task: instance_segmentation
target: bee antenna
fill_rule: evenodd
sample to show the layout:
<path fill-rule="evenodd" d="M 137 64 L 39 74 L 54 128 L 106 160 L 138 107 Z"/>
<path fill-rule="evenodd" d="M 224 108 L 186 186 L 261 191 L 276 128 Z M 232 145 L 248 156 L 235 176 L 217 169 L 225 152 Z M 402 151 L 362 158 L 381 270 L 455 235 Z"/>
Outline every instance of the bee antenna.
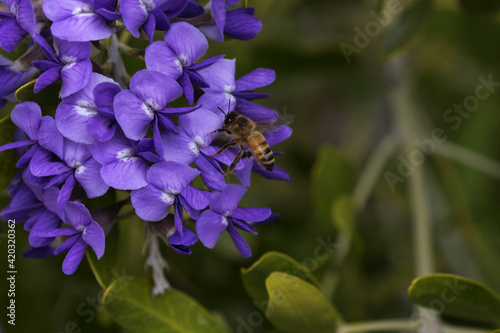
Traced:
<path fill-rule="evenodd" d="M 223 114 L 227 116 L 227 115 L 219 106 L 218 108 Z"/>

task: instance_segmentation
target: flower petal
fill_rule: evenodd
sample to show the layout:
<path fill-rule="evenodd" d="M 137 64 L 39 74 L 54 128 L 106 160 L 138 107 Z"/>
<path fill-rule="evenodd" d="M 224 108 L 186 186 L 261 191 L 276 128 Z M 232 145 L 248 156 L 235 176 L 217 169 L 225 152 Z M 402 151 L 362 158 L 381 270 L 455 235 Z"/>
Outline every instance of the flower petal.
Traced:
<path fill-rule="evenodd" d="M 228 222 L 226 218 L 219 214 L 209 209 L 203 212 L 202 213 L 196 223 L 196 232 L 201 242 L 208 248 L 213 248 L 222 234 L 228 227 Z"/>
<path fill-rule="evenodd" d="M 118 160 L 110 163 L 103 166 L 100 173 L 104 182 L 108 185 L 116 189 L 123 190 L 136 190 L 144 187 L 148 185 L 146 178 L 148 167 L 144 160 L 139 157 L 129 157 L 129 158 Z"/>
<path fill-rule="evenodd" d="M 201 171 L 201 177 L 203 181 L 208 188 L 212 190 L 219 191 L 223 191 L 226 185 L 224 175 L 212 165 L 204 155 L 202 153 L 195 162 L 196 167 Z"/>
<path fill-rule="evenodd" d="M 84 13 L 68 17 L 64 19 L 52 22 L 51 31 L 54 36 L 61 39 L 71 41 L 93 41 L 108 38 L 116 32 L 116 28 L 108 26 L 107 21 L 101 16 L 95 13 Z"/>
<path fill-rule="evenodd" d="M 159 221 L 166 217 L 172 204 L 173 204 L 176 197 L 166 194 L 151 184 L 141 189 L 131 191 L 130 195 L 133 207 L 134 207 L 137 215 L 142 219 L 146 221 Z"/>
<path fill-rule="evenodd" d="M 164 41 L 154 41 L 146 48 L 145 55 L 145 62 L 148 69 L 156 71 L 161 73 L 176 80 L 182 75 L 183 69 L 176 55 L 168 46 Z"/>
<path fill-rule="evenodd" d="M 236 98 L 237 102 L 236 107 L 237 111 L 253 120 L 254 121 L 260 124 L 269 125 L 274 123 L 280 118 L 276 111 L 273 110 L 252 102 L 246 100 L 241 98 Z"/>
<path fill-rule="evenodd" d="M 42 73 L 37 79 L 35 83 L 34 90 L 35 93 L 37 93 L 49 85 L 53 83 L 61 78 L 61 73 L 60 73 L 62 66 L 59 66 L 52 68 Z"/>
<path fill-rule="evenodd" d="M 276 78 L 276 74 L 274 70 L 265 68 L 258 68 L 237 79 L 236 80 L 236 91 L 242 91 L 253 90 L 271 84 Z"/>
<path fill-rule="evenodd" d="M 106 193 L 109 187 L 104 181 L 101 176 L 101 171 L 102 165 L 93 158 L 91 158 L 75 170 L 75 176 L 77 181 L 81 184 L 85 191 L 89 199 L 102 196 Z"/>
<path fill-rule="evenodd" d="M 222 59 L 208 67 L 198 70 L 198 72 L 205 80 L 211 87 L 201 89 L 204 91 L 207 92 L 223 92 L 230 93 L 234 91 L 236 87 L 235 78 L 235 65 L 236 59 Z"/>
<path fill-rule="evenodd" d="M 169 30 L 165 34 L 165 41 L 178 57 L 181 62 L 183 67 L 187 67 L 203 56 L 206 52 L 208 48 L 208 41 L 201 31 L 192 25 L 186 22 L 177 22 L 172 24 Z"/>
<path fill-rule="evenodd" d="M 41 110 L 37 103 L 31 102 L 24 102 L 16 105 L 13 109 L 11 113 L 11 118 L 12 122 L 27 134 L 30 139 L 34 140 L 38 140 L 38 131 L 42 121 Z"/>
<path fill-rule="evenodd" d="M 262 27 L 262 22 L 257 18 L 253 16 L 254 10 L 252 7 L 247 7 L 243 8 L 239 8 L 232 10 L 226 12 L 226 21 L 224 27 L 224 34 L 233 38 L 240 40 L 249 40 L 253 38 L 261 31 Z"/>
<path fill-rule="evenodd" d="M 175 195 L 183 191 L 194 178 L 200 174 L 199 171 L 184 164 L 171 161 L 157 163 L 150 167 L 147 173 L 147 178 L 149 183 L 164 191 L 169 192 Z"/>
<path fill-rule="evenodd" d="M 125 90 L 120 92 L 115 96 L 113 104 L 116 119 L 123 131 L 126 137 L 135 140 L 139 140 L 145 137 L 149 128 L 150 123 L 154 120 L 154 114 L 142 100 L 131 91 Z"/>
<path fill-rule="evenodd" d="M 206 109 L 202 108 L 188 114 L 179 116 L 178 121 L 179 124 L 190 137 L 201 147 L 206 147 L 220 134 L 214 133 L 210 133 L 223 127 L 223 122 L 220 117 Z"/>
<path fill-rule="evenodd" d="M 185 132 L 181 132 L 178 134 L 173 133 L 164 131 L 161 136 L 162 140 L 163 150 L 163 157 L 165 161 L 173 161 L 181 163 L 188 165 L 196 160 L 199 152 L 195 144 L 191 139 Z"/>
<path fill-rule="evenodd" d="M 252 253 L 248 245 L 244 239 L 234 226 L 230 223 L 229 224 L 227 230 L 239 252 L 246 258 L 247 258 L 251 257 Z"/>
<path fill-rule="evenodd" d="M 51 152 L 55 154 L 60 158 L 63 159 L 64 139 L 60 132 L 57 129 L 55 120 L 50 117 L 46 116 L 42 118 L 42 120 L 38 135 L 38 139 L 40 146 Z"/>
<path fill-rule="evenodd" d="M 237 184 L 227 184 L 225 190 L 222 192 L 212 192 L 212 199 L 210 203 L 210 208 L 216 212 L 222 215 L 229 216 L 236 210 L 239 203 L 241 199 L 247 191 L 247 187 Z"/>
<path fill-rule="evenodd" d="M 203 209 L 207 207 L 210 201 L 210 192 L 195 188 L 189 185 L 181 192 L 181 197 L 185 199 L 186 203 L 191 207 L 198 211 Z"/>
<path fill-rule="evenodd" d="M 61 71 L 61 77 L 63 82 L 60 94 L 60 97 L 66 97 L 80 90 L 87 85 L 91 75 L 92 71 L 92 64 L 90 59 L 86 59 L 81 61 L 80 61 L 64 66 Z"/>
<path fill-rule="evenodd" d="M 88 209 L 81 203 L 72 201 L 73 202 L 68 202 L 64 209 L 65 218 L 67 223 L 68 221 L 77 230 L 82 227 L 87 226 L 92 222 L 92 218 Z"/>
<path fill-rule="evenodd" d="M 89 225 L 85 229 L 82 234 L 82 238 L 94 251 L 98 259 L 100 259 L 104 253 L 105 247 L 105 236 L 103 230 L 97 222 L 91 221 Z"/>
<path fill-rule="evenodd" d="M 73 274 L 76 270 L 81 262 L 88 246 L 83 239 L 79 239 L 73 246 L 69 251 L 64 260 L 62 268 L 64 274 L 69 275 Z"/>
<path fill-rule="evenodd" d="M 232 218 L 239 219 L 246 222 L 257 222 L 262 221 L 268 218 L 271 214 L 271 209 L 269 208 L 238 208 L 232 213 Z"/>
<path fill-rule="evenodd" d="M 134 37 L 139 38 L 139 33 L 138 29 L 147 21 L 148 17 L 148 11 L 145 6 L 144 1 L 136 0 L 120 0 L 120 12 L 122 16 L 124 24 L 129 31 Z"/>
<path fill-rule="evenodd" d="M 156 111 L 163 109 L 167 104 L 168 102 L 176 99 L 182 96 L 182 89 L 178 83 L 172 78 L 166 76 L 158 72 L 146 69 L 139 71 L 132 76 L 130 83 L 130 89 L 143 101 Z"/>

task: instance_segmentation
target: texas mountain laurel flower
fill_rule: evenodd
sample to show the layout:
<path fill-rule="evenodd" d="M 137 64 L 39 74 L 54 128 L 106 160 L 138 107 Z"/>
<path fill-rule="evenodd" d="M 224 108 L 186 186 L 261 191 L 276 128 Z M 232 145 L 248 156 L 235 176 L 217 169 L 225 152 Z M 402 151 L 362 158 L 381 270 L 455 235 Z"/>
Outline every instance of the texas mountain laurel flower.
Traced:
<path fill-rule="evenodd" d="M 8 186 L 10 202 L 1 212 L 2 220 L 14 219 L 28 231 L 30 248 L 25 250 L 24 256 L 38 258 L 65 254 L 62 269 L 65 274 L 74 274 L 89 247 L 99 259 L 105 252 L 105 237 L 118 219 L 121 208 L 131 205 L 136 214 L 144 223 L 149 239 L 160 237 L 178 254 L 190 254 L 192 245 L 199 241 L 208 248 L 213 248 L 224 231 L 228 232 L 243 257 L 251 257 L 251 251 L 239 231 L 257 234 L 255 227 L 271 222 L 277 218 L 270 208 L 238 207 L 240 201 L 249 188 L 252 171 L 272 180 L 289 180 L 289 174 L 277 166 L 265 171 L 252 156 L 248 147 L 233 147 L 219 151 L 225 140 L 217 139 L 224 128 L 228 136 L 226 114 L 234 110 L 255 123 L 269 126 L 262 133 L 270 147 L 286 139 L 293 133 L 287 125 L 272 126 L 278 119 L 278 113 L 251 101 L 269 96 L 253 91 L 274 82 L 276 75 L 272 69 L 258 68 L 236 79 L 236 59 L 227 59 L 222 55 L 206 57 L 211 41 L 223 42 L 226 37 L 249 41 L 261 31 L 262 23 L 254 15 L 254 9 L 234 0 L 211 0 L 204 7 L 193 0 L 106 1 L 102 0 L 0 0 L 0 47 L 7 52 L 23 55 L 17 59 L 0 58 L 0 108 L 10 101 L 15 103 L 9 119 L 17 126 L 10 142 L 0 147 L 0 151 L 16 149 L 18 172 Z M 121 55 L 143 60 L 143 68 L 129 76 Z M 146 49 L 133 49 L 125 43 L 132 38 L 142 38 L 148 43 Z M 234 168 L 235 177 L 224 177 L 238 152 L 243 157 Z M 32 100 L 42 100 L 40 96 L 55 103 L 37 104 Z M 22 99 L 23 91 L 31 90 L 31 99 Z M 110 205 L 110 197 L 119 199 Z"/>

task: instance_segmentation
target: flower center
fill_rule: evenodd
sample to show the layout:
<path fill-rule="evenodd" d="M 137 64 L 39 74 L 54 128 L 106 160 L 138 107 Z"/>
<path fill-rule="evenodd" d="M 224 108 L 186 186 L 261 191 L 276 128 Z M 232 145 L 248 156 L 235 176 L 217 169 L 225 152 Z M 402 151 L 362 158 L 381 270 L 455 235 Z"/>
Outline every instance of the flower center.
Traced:
<path fill-rule="evenodd" d="M 75 7 L 72 12 L 73 16 L 74 15 L 89 13 L 93 13 L 94 12 L 93 9 L 90 4 L 82 4 L 82 5 Z"/>

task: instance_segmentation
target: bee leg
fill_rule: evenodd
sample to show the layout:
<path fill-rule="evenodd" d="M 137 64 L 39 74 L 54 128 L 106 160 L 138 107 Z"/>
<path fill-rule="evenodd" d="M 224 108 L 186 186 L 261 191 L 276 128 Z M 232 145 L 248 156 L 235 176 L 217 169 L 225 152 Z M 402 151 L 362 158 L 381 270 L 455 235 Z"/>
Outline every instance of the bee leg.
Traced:
<path fill-rule="evenodd" d="M 229 135 L 232 133 L 231 131 L 227 129 L 221 128 L 222 129 L 218 129 L 213 131 L 207 134 L 217 133 L 224 132 Z"/>
<path fill-rule="evenodd" d="M 216 156 L 218 155 L 223 152 L 223 151 L 236 145 L 237 143 L 236 141 L 232 141 L 232 142 L 227 143 L 220 147 L 218 151 L 214 154 L 209 156 L 212 157 Z"/>
<path fill-rule="evenodd" d="M 247 158 L 252 157 L 252 152 L 250 151 L 246 151 L 248 152 L 244 152 L 242 156 L 242 158 Z"/>
<path fill-rule="evenodd" d="M 236 154 L 234 159 L 230 166 L 225 175 L 227 175 L 232 172 L 235 168 L 236 166 L 239 162 L 244 153 L 243 147 L 241 145 L 240 147 L 240 151 Z"/>

